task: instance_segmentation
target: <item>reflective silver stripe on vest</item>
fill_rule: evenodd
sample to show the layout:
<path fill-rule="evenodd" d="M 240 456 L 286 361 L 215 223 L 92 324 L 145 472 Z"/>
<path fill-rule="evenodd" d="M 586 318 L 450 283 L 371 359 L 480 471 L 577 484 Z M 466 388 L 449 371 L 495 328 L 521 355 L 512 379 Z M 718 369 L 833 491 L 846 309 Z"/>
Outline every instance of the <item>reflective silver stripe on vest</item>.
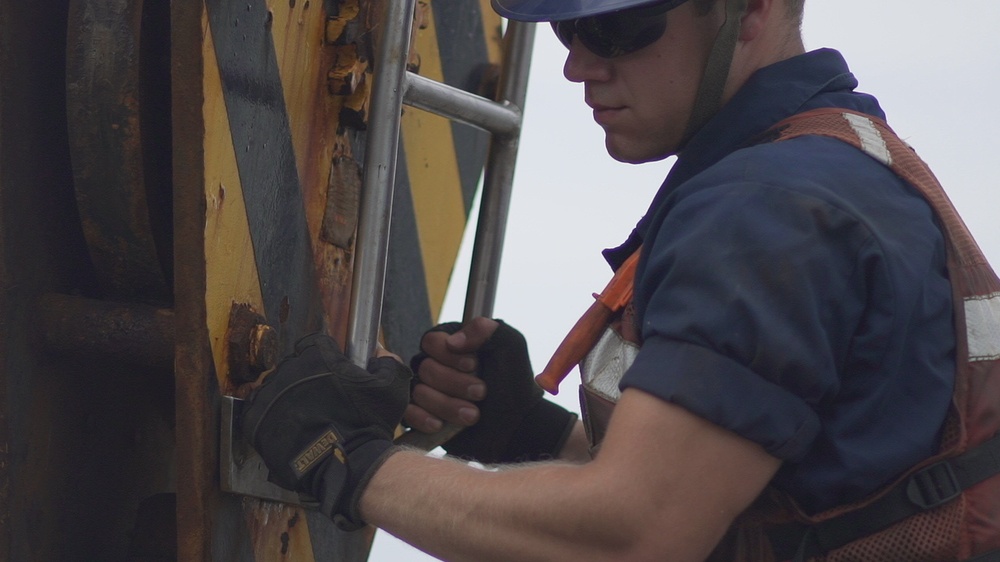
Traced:
<path fill-rule="evenodd" d="M 862 149 L 871 156 L 888 166 L 892 166 L 892 158 L 889 150 L 880 132 L 871 120 L 862 116 L 850 113 L 842 113 L 843 117 L 847 121 L 859 138 L 862 144 Z"/>
<path fill-rule="evenodd" d="M 584 385 L 596 393 L 613 402 L 617 402 L 620 397 L 619 383 L 625 372 L 634 361 L 640 348 L 635 344 L 622 338 L 618 332 L 611 328 L 607 328 L 598 342 L 581 363 L 579 367 Z"/>
<path fill-rule="evenodd" d="M 994 293 L 989 295 L 966 298 L 964 302 L 969 354 L 969 361 L 979 361 L 1000 359 L 1000 293 Z"/>

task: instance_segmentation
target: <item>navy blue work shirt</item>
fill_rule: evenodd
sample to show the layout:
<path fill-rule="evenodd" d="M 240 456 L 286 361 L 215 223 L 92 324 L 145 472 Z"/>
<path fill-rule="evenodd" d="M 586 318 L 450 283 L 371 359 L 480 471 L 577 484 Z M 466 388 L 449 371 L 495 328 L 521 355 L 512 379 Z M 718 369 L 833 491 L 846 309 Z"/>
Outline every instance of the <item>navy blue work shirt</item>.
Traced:
<path fill-rule="evenodd" d="M 781 119 L 820 106 L 846 108 L 885 118 L 875 98 L 854 91 L 858 84 L 839 52 L 821 49 L 761 69 L 685 147 L 643 219 L 624 246 L 605 253 L 615 267 L 641 242 L 644 250 L 637 269 L 635 300 L 643 342 L 637 358 L 622 380 L 620 387 L 641 389 L 753 441 L 784 462 L 772 484 L 789 494 L 809 513 L 862 498 L 935 451 L 953 389 L 955 337 L 943 239 L 928 203 L 883 165 L 853 147 L 831 138 L 808 136 L 778 143 L 752 144 L 752 140 Z"/>

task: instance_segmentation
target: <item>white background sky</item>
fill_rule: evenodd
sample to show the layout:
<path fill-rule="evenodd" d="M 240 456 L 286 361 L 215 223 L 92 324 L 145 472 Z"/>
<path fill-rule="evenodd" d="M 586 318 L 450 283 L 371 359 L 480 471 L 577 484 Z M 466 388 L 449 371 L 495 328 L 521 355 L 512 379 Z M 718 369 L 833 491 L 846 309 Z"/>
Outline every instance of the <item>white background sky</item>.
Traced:
<path fill-rule="evenodd" d="M 561 339 L 611 277 L 599 251 L 622 242 L 643 212 L 673 160 L 636 166 L 614 162 L 604 151 L 603 134 L 583 102 L 582 86 L 567 82 L 560 73 L 566 52 L 546 26 L 538 27 L 526 105 L 524 127 L 501 271 L 495 314 L 526 334 L 536 372 L 542 368 Z M 843 53 L 860 82 L 859 90 L 878 96 L 893 129 L 930 164 L 995 268 L 1000 266 L 1000 182 L 997 178 L 1000 77 L 1000 3 L 995 0 L 808 0 L 803 31 L 807 49 L 834 47 Z M 373 562 L 422 561 L 436 560 L 379 531 L 369 560 Z M 460 319 L 468 268 L 468 247 L 466 243 L 443 314 L 443 320 Z M 578 412 L 575 389 L 580 379 L 574 371 L 554 400 Z"/>

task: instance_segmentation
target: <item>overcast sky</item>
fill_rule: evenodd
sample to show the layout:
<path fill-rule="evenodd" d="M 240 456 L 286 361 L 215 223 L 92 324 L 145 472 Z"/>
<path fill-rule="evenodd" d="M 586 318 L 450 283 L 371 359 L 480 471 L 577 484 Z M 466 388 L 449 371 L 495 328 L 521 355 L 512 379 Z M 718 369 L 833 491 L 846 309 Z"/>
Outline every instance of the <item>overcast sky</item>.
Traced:
<path fill-rule="evenodd" d="M 603 135 L 583 101 L 582 85 L 568 83 L 560 74 L 566 52 L 547 27 L 538 27 L 520 151 L 495 312 L 527 336 L 536 372 L 542 368 L 559 342 L 611 276 L 598 251 L 621 242 L 644 211 L 673 160 L 636 166 L 617 163 L 604 152 Z M 993 265 L 1000 268 L 1000 184 L 994 164 L 1000 157 L 995 133 L 1000 124 L 1000 36 L 994 31 L 1000 18 L 1000 3 L 995 0 L 959 0 L 949 3 L 926 0 L 809 0 L 803 29 L 807 49 L 834 47 L 843 52 L 860 83 L 859 90 L 877 95 L 892 127 L 930 164 Z M 430 557 L 378 531 L 371 562 L 430 561 Z M 455 272 L 442 320 L 460 319 L 468 268 L 466 256 Z M 577 411 L 576 389 L 580 379 L 574 371 L 554 400 Z"/>

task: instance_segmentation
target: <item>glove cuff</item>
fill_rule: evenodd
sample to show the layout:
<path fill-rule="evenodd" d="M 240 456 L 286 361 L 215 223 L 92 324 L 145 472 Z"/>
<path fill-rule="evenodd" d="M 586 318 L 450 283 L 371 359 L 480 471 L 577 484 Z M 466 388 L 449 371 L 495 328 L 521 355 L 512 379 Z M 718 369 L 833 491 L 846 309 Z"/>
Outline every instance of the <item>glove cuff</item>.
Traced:
<path fill-rule="evenodd" d="M 392 455 L 402 450 L 402 448 L 394 445 L 392 441 L 379 440 L 368 442 L 349 454 L 349 464 L 351 468 L 351 482 L 348 490 L 353 490 L 344 509 L 343 520 L 339 520 L 334 516 L 334 522 L 340 529 L 350 531 L 359 529 L 366 525 L 361 516 L 359 507 L 362 494 L 374 475 L 385 461 Z"/>
<path fill-rule="evenodd" d="M 513 433 L 502 456 L 501 462 L 526 462 L 555 459 L 568 439 L 578 418 L 577 414 L 569 411 L 557 404 L 548 400 L 541 399 L 528 412 Z"/>
<path fill-rule="evenodd" d="M 358 506 L 362 493 L 373 475 L 385 460 L 400 449 L 387 440 L 378 439 L 365 442 L 347 454 L 347 464 L 342 463 L 332 455 L 325 462 L 325 466 L 321 467 L 321 475 L 313 486 L 313 494 L 320 502 L 320 511 L 332 519 L 338 528 L 345 531 L 354 531 L 363 527 L 367 524 L 362 520 Z"/>

